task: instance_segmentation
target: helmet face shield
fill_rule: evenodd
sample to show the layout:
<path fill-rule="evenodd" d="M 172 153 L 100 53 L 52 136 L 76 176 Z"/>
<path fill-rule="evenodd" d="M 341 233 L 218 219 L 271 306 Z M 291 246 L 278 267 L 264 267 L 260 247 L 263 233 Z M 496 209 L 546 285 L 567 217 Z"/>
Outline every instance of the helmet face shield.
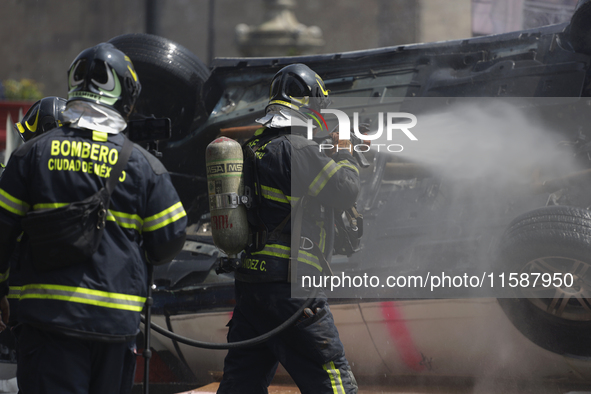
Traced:
<path fill-rule="evenodd" d="M 282 87 L 282 82 L 280 78 L 274 78 L 271 83 L 270 89 L 269 100 L 271 100 L 275 97 L 279 97 Z"/>
<path fill-rule="evenodd" d="M 117 100 L 121 99 L 121 87 L 115 71 L 105 62 L 97 59 L 94 60 L 91 67 L 88 67 L 88 63 L 87 59 L 81 59 L 72 66 L 68 79 L 69 85 L 69 98 L 79 97 L 93 100 L 106 105 L 113 106 Z"/>
<path fill-rule="evenodd" d="M 305 88 L 302 82 L 297 79 L 292 77 L 293 78 L 285 78 L 285 83 L 284 90 L 286 95 L 291 98 L 303 98 L 310 95 L 310 89 L 306 86 Z"/>
<path fill-rule="evenodd" d="M 108 91 L 112 91 L 115 86 L 115 82 L 114 71 L 108 65 L 108 64 L 101 60 L 95 59 L 91 72 L 89 76 L 91 84 L 91 87 L 96 87 L 100 90 Z"/>
<path fill-rule="evenodd" d="M 102 43 L 79 54 L 70 67 L 68 74 L 68 100 L 83 100 L 97 103 L 114 109 L 127 119 L 132 110 L 136 100 L 140 93 L 141 87 L 131 60 L 111 44 L 107 43 Z"/>
<path fill-rule="evenodd" d="M 84 83 L 85 81 L 85 76 L 87 73 L 87 59 L 80 59 L 75 62 L 71 69 L 69 73 L 69 91 L 76 87 Z"/>

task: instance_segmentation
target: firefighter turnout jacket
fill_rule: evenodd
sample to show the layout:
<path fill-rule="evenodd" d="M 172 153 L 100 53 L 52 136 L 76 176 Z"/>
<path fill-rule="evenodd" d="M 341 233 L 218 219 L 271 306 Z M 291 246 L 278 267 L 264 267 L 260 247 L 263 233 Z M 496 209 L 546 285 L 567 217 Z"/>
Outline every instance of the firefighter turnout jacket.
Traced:
<path fill-rule="evenodd" d="M 164 166 L 153 156 L 135 144 L 130 158 L 112 194 L 103 237 L 97 252 L 88 260 L 69 267 L 40 273 L 34 266 L 44 262 L 32 262 L 25 232 L 20 242 L 20 281 L 19 321 L 43 329 L 57 331 L 71 336 L 102 341 L 126 341 L 134 338 L 139 331 L 140 314 L 145 303 L 147 291 L 147 263 L 158 264 L 169 262 L 181 249 L 185 239 L 186 214 Z M 104 186 L 117 159 L 126 136 L 63 126 L 29 141 L 14 152 L 0 181 L 0 271 L 5 279 L 8 275 L 8 261 L 21 230 L 20 221 L 30 211 L 56 208 L 87 198 Z"/>
<path fill-rule="evenodd" d="M 251 139 L 245 143 L 246 147 L 256 147 L 254 153 L 256 165 L 257 179 L 260 184 L 256 189 L 262 194 L 257 212 L 259 219 L 263 222 L 269 233 L 273 233 L 289 215 L 296 202 L 303 196 L 308 196 L 304 205 L 301 235 L 301 243 L 298 253 L 298 273 L 318 274 L 323 272 L 322 264 L 312 248 L 312 241 L 329 260 L 332 253 L 334 233 L 334 221 L 333 210 L 343 210 L 350 207 L 355 203 L 359 190 L 359 171 L 355 160 L 349 151 L 343 150 L 337 153 L 331 158 L 319 150 L 319 145 L 299 134 L 292 134 L 293 128 L 260 128 Z M 288 265 L 291 254 L 291 223 L 287 222 L 280 230 L 280 234 L 272 234 L 262 250 L 245 252 L 240 266 L 235 273 L 236 279 L 249 282 L 269 282 L 286 281 L 289 274 Z"/>

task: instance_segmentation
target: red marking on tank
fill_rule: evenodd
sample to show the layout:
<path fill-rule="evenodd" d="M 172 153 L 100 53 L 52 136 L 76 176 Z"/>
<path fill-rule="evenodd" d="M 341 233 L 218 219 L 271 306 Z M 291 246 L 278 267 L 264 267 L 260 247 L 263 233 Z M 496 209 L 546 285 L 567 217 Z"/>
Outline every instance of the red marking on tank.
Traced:
<path fill-rule="evenodd" d="M 228 215 L 215 215 L 211 217 L 212 227 L 215 230 L 220 230 L 227 229 L 232 227 L 232 223 L 229 223 L 229 220 Z"/>
<path fill-rule="evenodd" d="M 391 338 L 393 339 L 396 349 L 405 365 L 409 368 L 416 371 L 421 371 L 425 369 L 425 365 L 422 364 L 423 359 L 422 355 L 416 346 L 406 322 L 399 307 L 396 302 L 381 302 L 381 312 Z"/>

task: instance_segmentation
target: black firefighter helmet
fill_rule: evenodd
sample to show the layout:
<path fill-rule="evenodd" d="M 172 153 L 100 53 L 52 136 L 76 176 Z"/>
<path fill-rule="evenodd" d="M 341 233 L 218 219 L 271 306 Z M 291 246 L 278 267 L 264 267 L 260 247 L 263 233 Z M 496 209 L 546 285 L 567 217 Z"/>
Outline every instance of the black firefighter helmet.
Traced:
<path fill-rule="evenodd" d="M 63 119 L 63 112 L 65 108 L 66 100 L 62 98 L 53 96 L 46 97 L 34 103 L 29 109 L 20 122 L 15 123 L 15 127 L 18 131 L 21 138 L 26 142 L 39 135 L 54 128 L 62 125 Z"/>
<path fill-rule="evenodd" d="M 68 101 L 79 100 L 87 101 L 102 105 L 118 111 L 127 121 L 141 90 L 141 86 L 135 69 L 129 57 L 109 43 L 102 43 L 81 52 L 72 63 L 68 72 Z"/>
<path fill-rule="evenodd" d="M 310 109 L 313 112 L 318 112 L 322 109 L 328 107 L 330 101 L 326 87 L 322 78 L 306 65 L 300 63 L 296 63 L 287 66 L 278 71 L 273 78 L 271 84 L 269 101 L 267 108 L 274 105 L 281 105 L 295 110 L 301 114 L 309 116 Z"/>

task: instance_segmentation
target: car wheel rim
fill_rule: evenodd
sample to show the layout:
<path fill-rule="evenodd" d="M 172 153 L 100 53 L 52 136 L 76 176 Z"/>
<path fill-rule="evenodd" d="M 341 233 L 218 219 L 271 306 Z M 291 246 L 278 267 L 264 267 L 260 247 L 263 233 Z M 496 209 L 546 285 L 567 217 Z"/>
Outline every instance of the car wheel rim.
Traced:
<path fill-rule="evenodd" d="M 549 256 L 535 259 L 529 262 L 520 273 L 519 278 L 526 278 L 529 282 L 527 287 L 519 287 L 520 292 L 535 306 L 550 314 L 566 320 L 575 321 L 591 321 L 591 265 L 581 260 L 565 257 Z"/>

